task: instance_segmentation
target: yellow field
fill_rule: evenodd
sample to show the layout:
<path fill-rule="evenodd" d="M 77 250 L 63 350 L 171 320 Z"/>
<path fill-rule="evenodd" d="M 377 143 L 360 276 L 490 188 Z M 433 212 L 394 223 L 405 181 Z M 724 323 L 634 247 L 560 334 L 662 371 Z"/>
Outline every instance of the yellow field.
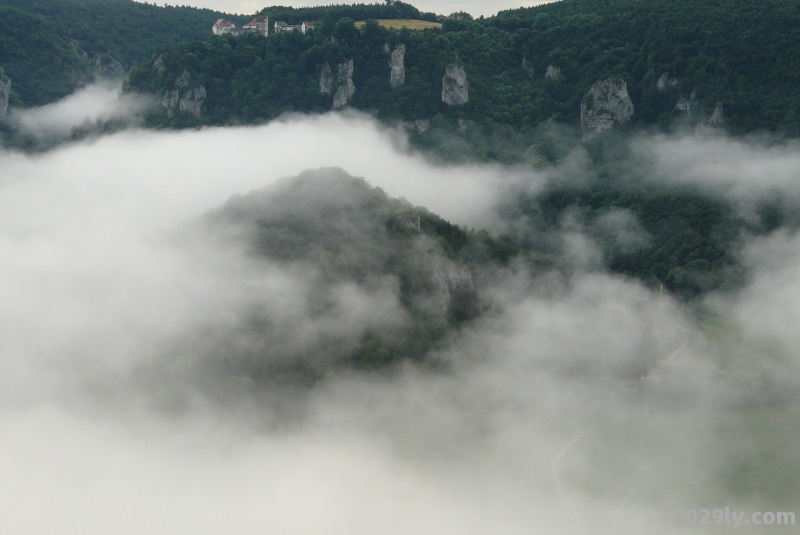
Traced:
<path fill-rule="evenodd" d="M 413 30 L 420 30 L 432 28 L 441 28 L 443 24 L 413 19 L 378 19 L 377 22 L 382 26 L 386 28 L 395 29 L 407 28 Z M 355 23 L 357 28 L 362 28 L 366 21 L 359 21 Z"/>

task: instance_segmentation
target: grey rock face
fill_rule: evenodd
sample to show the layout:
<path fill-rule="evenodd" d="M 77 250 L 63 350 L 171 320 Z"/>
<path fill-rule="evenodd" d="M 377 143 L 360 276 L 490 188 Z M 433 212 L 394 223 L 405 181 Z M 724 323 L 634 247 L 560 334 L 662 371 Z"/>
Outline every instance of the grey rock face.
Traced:
<path fill-rule="evenodd" d="M 465 70 L 463 66 L 451 64 L 446 67 L 446 71 L 443 78 L 442 101 L 449 105 L 464 105 L 469 101 L 468 82 Z"/>
<path fill-rule="evenodd" d="M 348 61 L 338 64 L 337 89 L 333 101 L 332 109 L 338 109 L 346 106 L 349 100 L 355 92 L 355 87 L 352 80 L 354 65 L 353 58 Z"/>
<path fill-rule="evenodd" d="M 176 111 L 192 114 L 199 119 L 202 115 L 202 107 L 207 95 L 206 89 L 202 84 L 190 89 L 191 77 L 188 71 L 184 71 L 176 80 L 174 89 L 166 92 L 162 100 L 162 105 L 166 108 L 168 117 L 173 117 Z"/>
<path fill-rule="evenodd" d="M 0 118 L 4 118 L 7 114 L 8 109 L 11 86 L 11 79 L 5 75 L 4 70 L 0 67 Z"/>
<path fill-rule="evenodd" d="M 719 127 L 723 126 L 724 116 L 723 110 L 723 106 L 721 102 L 717 102 L 714 109 L 712 113 L 708 119 L 704 121 L 705 125 L 712 127 Z"/>
<path fill-rule="evenodd" d="M 417 234 L 421 234 L 421 223 L 419 214 L 413 211 L 409 211 L 396 217 L 394 221 L 394 226 L 399 229 L 404 230 L 408 229 Z"/>
<path fill-rule="evenodd" d="M 159 55 L 159 56 L 154 62 L 153 66 L 153 70 L 157 71 L 158 72 L 162 72 L 166 69 L 165 68 L 163 61 L 163 55 Z"/>
<path fill-rule="evenodd" d="M 393 88 L 403 84 L 405 79 L 404 55 L 406 49 L 405 44 L 398 44 L 394 49 L 391 54 L 389 65 L 391 69 L 390 78 L 390 83 Z"/>
<path fill-rule="evenodd" d="M 333 79 L 330 65 L 326 63 L 322 65 L 320 77 L 320 81 L 319 85 L 320 89 L 320 94 L 326 94 L 330 95 L 332 91 L 333 85 Z"/>
<path fill-rule="evenodd" d="M 456 290 L 473 287 L 473 281 L 470 271 L 466 268 L 462 266 L 453 264 L 447 264 L 449 265 L 436 267 L 433 272 L 433 279 L 437 287 L 439 295 L 439 303 L 442 313 L 447 313 L 451 300 L 451 293 Z"/>
<path fill-rule="evenodd" d="M 527 72 L 529 76 L 533 76 L 534 72 L 534 68 L 533 67 L 526 57 L 523 57 L 522 61 L 522 65 L 523 69 Z"/>
<path fill-rule="evenodd" d="M 696 92 L 697 91 L 693 90 L 689 98 L 682 96 L 681 95 L 676 104 L 675 109 L 684 113 L 688 113 L 696 107 L 698 103 L 696 96 Z"/>
<path fill-rule="evenodd" d="M 403 126 L 410 131 L 415 131 L 419 133 L 424 133 L 429 129 L 430 125 L 430 119 L 417 119 L 419 120 L 403 122 Z"/>
<path fill-rule="evenodd" d="M 180 100 L 179 105 L 179 110 L 182 112 L 191 114 L 200 119 L 202 112 L 202 106 L 207 95 L 205 87 L 201 85 L 202 86 L 197 87 L 186 92 Z"/>
<path fill-rule="evenodd" d="M 656 83 L 656 87 L 658 91 L 663 91 L 670 87 L 676 86 L 678 82 L 676 78 L 671 78 L 667 72 L 664 72 L 659 78 Z"/>
<path fill-rule="evenodd" d="M 546 70 L 545 77 L 547 79 L 559 79 L 561 76 L 561 71 L 559 67 L 553 65 L 549 65 Z"/>
<path fill-rule="evenodd" d="M 581 101 L 581 125 L 584 132 L 587 137 L 595 136 L 609 130 L 616 124 L 622 124 L 628 121 L 634 112 L 634 107 L 627 90 L 626 81 L 619 79 L 610 78 L 595 83 Z"/>
<path fill-rule="evenodd" d="M 88 54 L 84 50 L 80 49 L 77 43 L 73 41 L 70 41 L 70 45 L 74 53 L 79 60 L 85 64 L 89 64 L 90 63 Z"/>
<path fill-rule="evenodd" d="M 90 55 L 79 47 L 78 43 L 74 41 L 70 41 L 70 45 L 74 53 L 81 62 L 94 68 L 101 75 L 112 77 L 119 77 L 124 76 L 125 72 L 124 68 L 118 60 L 107 54 Z M 162 69 L 163 71 L 163 59 L 162 61 Z"/>
<path fill-rule="evenodd" d="M 116 77 L 124 77 L 125 71 L 121 63 L 111 56 L 104 56 L 106 57 L 97 56 L 94 61 L 94 65 L 97 71 L 105 76 Z"/>

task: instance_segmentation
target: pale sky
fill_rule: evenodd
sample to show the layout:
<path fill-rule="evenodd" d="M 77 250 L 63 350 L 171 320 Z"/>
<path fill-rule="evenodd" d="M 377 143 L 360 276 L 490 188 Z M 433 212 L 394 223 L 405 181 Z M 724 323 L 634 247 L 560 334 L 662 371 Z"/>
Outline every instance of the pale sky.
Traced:
<path fill-rule="evenodd" d="M 502 10 L 520 7 L 527 7 L 547 3 L 549 0 L 411 0 L 406 2 L 413 5 L 422 11 L 443 14 L 448 14 L 459 11 L 465 11 L 475 16 L 491 16 Z M 173 0 L 165 3 L 172 5 L 189 5 L 204 8 L 209 8 L 229 13 L 252 14 L 269 5 L 288 5 L 296 7 L 322 5 L 333 3 L 328 0 L 283 0 L 279 2 L 258 0 L 182 0 L 177 2 Z M 160 6 L 163 0 L 155 0 Z M 373 0 L 362 0 L 367 4 Z"/>

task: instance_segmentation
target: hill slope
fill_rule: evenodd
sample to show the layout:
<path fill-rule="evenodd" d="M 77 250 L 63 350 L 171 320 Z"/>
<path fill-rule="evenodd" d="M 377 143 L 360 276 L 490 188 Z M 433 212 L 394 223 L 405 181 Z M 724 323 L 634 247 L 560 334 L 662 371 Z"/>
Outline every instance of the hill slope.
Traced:
<path fill-rule="evenodd" d="M 800 100 L 794 91 L 800 81 L 800 4 L 795 0 L 720 0 L 713 2 L 673 0 L 656 4 L 643 0 L 566 0 L 552 4 L 503 12 L 487 20 L 443 19 L 443 28 L 419 32 L 389 30 L 373 23 L 357 29 L 349 18 L 318 25 L 314 35 L 285 34 L 261 38 L 220 38 L 161 48 L 166 71 L 153 70 L 154 57 L 131 76 L 131 89 L 165 94 L 185 70 L 208 91 L 202 118 L 153 118 L 153 124 L 218 124 L 267 120 L 287 111 L 323 111 L 331 108 L 335 93 L 320 94 L 320 80 L 325 63 L 332 67 L 353 59 L 352 81 L 354 89 L 346 105 L 370 111 L 387 120 L 425 120 L 440 117 L 454 124 L 457 119 L 514 126 L 522 129 L 553 120 L 578 125 L 581 120 L 581 101 L 594 83 L 610 78 L 625 82 L 634 112 L 627 125 L 661 125 L 708 120 L 718 103 L 727 128 L 737 133 L 763 129 L 795 135 L 800 133 Z M 442 103 L 443 78 L 447 65 L 463 65 L 468 85 L 468 100 L 463 106 Z M 403 43 L 405 81 L 393 87 L 390 83 L 390 52 Z"/>
<path fill-rule="evenodd" d="M 63 97 L 91 79 L 97 71 L 105 71 L 115 60 L 121 63 L 120 67 L 127 69 L 150 58 L 156 46 L 206 38 L 214 21 L 223 16 L 230 16 L 210 10 L 185 7 L 163 7 L 126 0 L 0 0 L 0 65 L 11 79 L 14 103 L 23 106 L 43 105 Z M 237 17 L 233 17 L 238 24 L 242 21 Z"/>

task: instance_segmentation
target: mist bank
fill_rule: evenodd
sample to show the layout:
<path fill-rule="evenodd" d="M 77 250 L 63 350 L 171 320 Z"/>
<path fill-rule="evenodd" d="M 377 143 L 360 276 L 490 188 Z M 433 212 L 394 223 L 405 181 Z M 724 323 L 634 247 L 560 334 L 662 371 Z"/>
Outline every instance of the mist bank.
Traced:
<path fill-rule="evenodd" d="M 643 137 L 631 144 L 567 148 L 554 165 L 536 169 L 493 165 L 437 166 L 410 150 L 404 135 L 362 116 L 295 117 L 263 126 L 176 132 L 127 131 L 67 145 L 40 155 L 0 153 L 1 348 L 0 527 L 9 532 L 215 533 L 220 531 L 301 533 L 464 533 L 554 531 L 560 533 L 689 533 L 699 528 L 685 525 L 686 509 L 729 507 L 744 511 L 790 511 L 796 502 L 800 471 L 797 339 L 798 238 L 790 218 L 762 222 L 758 205 L 778 190 L 792 214 L 793 145 L 748 143 L 719 137 Z M 369 263 L 395 237 L 384 223 L 424 207 L 466 232 L 488 228 L 495 239 L 505 232 L 520 248 L 550 258 L 552 263 L 498 262 L 477 285 L 482 313 L 455 325 L 418 361 L 403 358 L 390 371 L 335 365 L 310 381 L 258 364 L 277 357 L 315 366 L 373 329 L 387 334 L 408 324 L 400 275 Z M 722 206 L 749 225 L 726 255 L 742 276 L 735 285 L 697 293 L 690 302 L 643 277 L 614 272 L 613 258 L 639 254 L 658 240 L 647 211 L 612 203 L 593 209 L 590 200 L 610 187 L 660 191 L 691 202 Z M 382 189 L 404 213 L 364 218 L 361 207 L 383 207 L 363 190 L 325 186 L 350 183 L 346 172 Z M 453 261 L 433 233 L 434 245 L 409 257 Z M 761 190 L 749 177 L 774 176 Z M 424 233 L 411 232 L 412 243 L 428 243 Z M 477 274 L 469 259 L 455 258 Z"/>

